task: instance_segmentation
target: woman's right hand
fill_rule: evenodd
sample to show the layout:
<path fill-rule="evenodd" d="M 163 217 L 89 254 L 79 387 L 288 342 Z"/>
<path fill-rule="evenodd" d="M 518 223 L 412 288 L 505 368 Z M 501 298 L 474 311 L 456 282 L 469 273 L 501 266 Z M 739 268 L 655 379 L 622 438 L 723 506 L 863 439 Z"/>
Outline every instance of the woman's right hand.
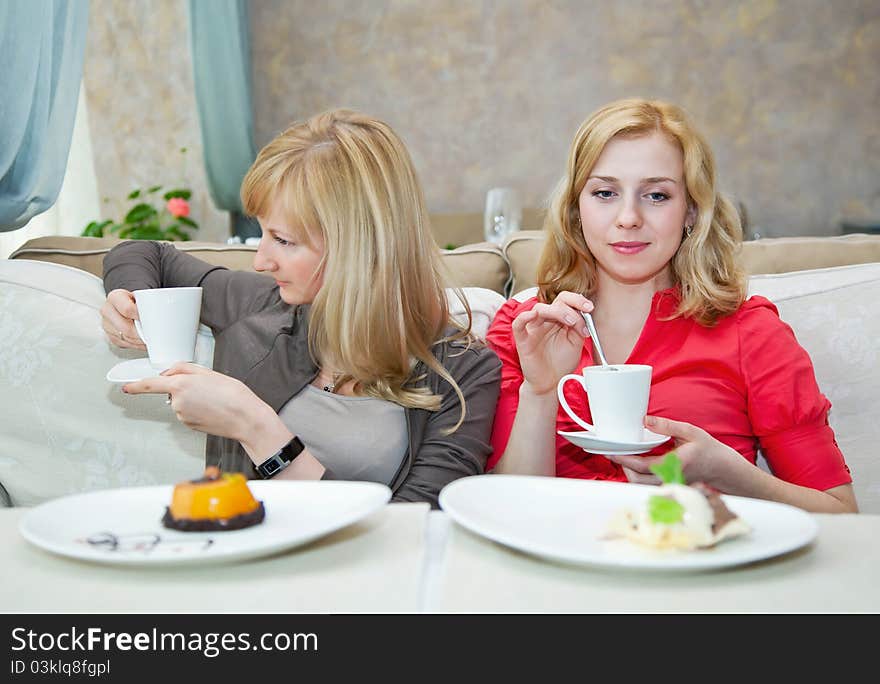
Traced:
<path fill-rule="evenodd" d="M 133 295 L 130 291 L 123 289 L 115 289 L 108 294 L 105 302 L 101 308 L 102 327 L 110 342 L 115 346 L 146 351 L 146 346 L 138 334 L 133 321 L 139 318 L 136 303 Z"/>
<path fill-rule="evenodd" d="M 563 290 L 551 304 L 538 303 L 533 308 L 518 315 L 513 321 L 512 328 L 524 378 L 534 394 L 541 395 L 556 391 L 558 381 L 563 375 L 573 372 L 581 356 L 584 340 L 588 333 L 582 313 L 593 311 L 593 302 L 579 294 Z"/>

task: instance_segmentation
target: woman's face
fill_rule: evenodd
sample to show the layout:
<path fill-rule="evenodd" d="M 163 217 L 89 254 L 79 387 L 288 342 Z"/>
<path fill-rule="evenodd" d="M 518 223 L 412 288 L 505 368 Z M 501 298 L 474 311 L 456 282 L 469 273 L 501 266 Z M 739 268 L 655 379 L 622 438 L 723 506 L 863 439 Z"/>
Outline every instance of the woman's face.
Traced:
<path fill-rule="evenodd" d="M 672 284 L 670 263 L 682 240 L 684 225 L 692 223 L 693 212 L 688 210 L 681 149 L 663 134 L 657 132 L 637 137 L 616 137 L 607 143 L 595 165 L 579 198 L 579 208 L 584 238 L 597 263 L 600 281 L 606 277 L 623 284 L 636 284 L 656 280 L 659 290 Z"/>
<path fill-rule="evenodd" d="M 324 243 L 319 237 L 315 245 L 309 245 L 303 241 L 304 233 L 301 228 L 288 225 L 284 214 L 276 202 L 267 216 L 258 217 L 262 232 L 262 238 L 254 258 L 254 270 L 270 274 L 276 281 L 281 299 L 288 304 L 294 305 L 312 303 L 323 282 L 323 273 L 317 271 L 324 253 Z"/>

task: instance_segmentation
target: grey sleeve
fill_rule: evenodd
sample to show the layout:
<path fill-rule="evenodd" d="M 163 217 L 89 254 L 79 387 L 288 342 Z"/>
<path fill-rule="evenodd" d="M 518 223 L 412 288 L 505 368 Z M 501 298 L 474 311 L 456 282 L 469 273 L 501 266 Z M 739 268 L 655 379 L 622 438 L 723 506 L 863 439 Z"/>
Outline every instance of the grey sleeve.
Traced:
<path fill-rule="evenodd" d="M 104 258 L 103 267 L 104 288 L 106 293 L 119 288 L 130 290 L 166 287 L 203 287 L 201 320 L 215 332 L 222 330 L 247 314 L 264 308 L 277 296 L 271 279 L 254 272 L 234 271 L 208 263 L 179 250 L 171 244 L 151 241 L 131 240 L 115 246 Z"/>
<path fill-rule="evenodd" d="M 391 498 L 394 502 L 428 502 L 437 509 L 439 492 L 448 483 L 465 476 L 482 474 L 491 451 L 490 439 L 501 380 L 501 363 L 493 350 L 480 346 L 466 350 L 461 355 L 450 358 L 446 365 L 465 396 L 466 412 L 463 422 L 453 434 L 445 434 L 444 430 L 454 426 L 460 415 L 460 403 L 457 395 L 447 383 L 441 380 L 440 388 L 443 398 L 439 411 L 430 413 L 423 440 L 417 452 L 413 454 L 413 464 L 409 474 Z"/>

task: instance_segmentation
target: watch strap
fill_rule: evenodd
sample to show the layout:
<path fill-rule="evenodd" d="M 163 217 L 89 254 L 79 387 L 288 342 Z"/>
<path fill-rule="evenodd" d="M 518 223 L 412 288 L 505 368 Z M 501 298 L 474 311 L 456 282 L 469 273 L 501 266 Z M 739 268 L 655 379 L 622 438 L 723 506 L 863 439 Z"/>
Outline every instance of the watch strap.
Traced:
<path fill-rule="evenodd" d="M 263 479 L 270 479 L 289 466 L 292 461 L 306 448 L 298 437 L 295 436 L 277 452 L 267 459 L 255 466 L 257 471 Z"/>

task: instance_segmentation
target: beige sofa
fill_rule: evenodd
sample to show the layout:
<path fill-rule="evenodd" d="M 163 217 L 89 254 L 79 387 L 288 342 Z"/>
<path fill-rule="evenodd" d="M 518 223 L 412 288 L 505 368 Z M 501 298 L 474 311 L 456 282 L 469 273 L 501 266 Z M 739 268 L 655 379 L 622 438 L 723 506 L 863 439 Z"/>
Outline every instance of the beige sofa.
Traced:
<path fill-rule="evenodd" d="M 452 250 L 442 250 L 442 259 L 455 285 L 490 289 L 507 296 L 533 286 L 536 268 L 544 239 L 543 231 L 531 230 L 515 233 L 501 246 L 485 242 L 464 245 Z M 805 237 L 773 238 L 742 243 L 742 257 L 749 274 L 772 274 L 880 261 L 880 235 L 852 234 L 838 237 Z M 12 254 L 9 258 L 46 261 L 75 267 L 100 276 L 104 254 L 120 240 L 112 238 L 44 237 L 30 240 Z M 252 270 L 255 246 L 200 242 L 172 243 L 179 248 L 206 261 L 235 269 Z"/>
<path fill-rule="evenodd" d="M 116 241 L 111 239 L 54 237 L 33 239 L 0 264 L 0 485 L 7 504 L 30 505 L 64 494 L 93 489 L 172 482 L 199 474 L 203 460 L 204 437 L 177 424 L 161 397 L 129 397 L 104 379 L 107 372 L 118 361 L 137 355 L 109 347 L 101 332 L 98 312 L 104 297 L 99 276 L 104 255 Z M 830 420 L 852 471 L 862 511 L 880 512 L 880 424 L 874 408 L 880 383 L 880 236 L 848 235 L 844 237 L 767 239 L 743 244 L 743 258 L 751 274 L 750 290 L 771 298 L 813 358 L 819 383 L 833 404 Z M 441 254 L 452 281 L 463 288 L 474 311 L 477 330 L 483 332 L 506 297 L 531 287 L 544 235 L 538 231 L 526 231 L 513 235 L 501 248 L 487 243 L 468 245 Z M 176 246 L 208 261 L 239 269 L 251 269 L 254 246 L 177 242 Z M 210 364 L 213 340 L 206 328 L 200 338 L 200 360 Z"/>

